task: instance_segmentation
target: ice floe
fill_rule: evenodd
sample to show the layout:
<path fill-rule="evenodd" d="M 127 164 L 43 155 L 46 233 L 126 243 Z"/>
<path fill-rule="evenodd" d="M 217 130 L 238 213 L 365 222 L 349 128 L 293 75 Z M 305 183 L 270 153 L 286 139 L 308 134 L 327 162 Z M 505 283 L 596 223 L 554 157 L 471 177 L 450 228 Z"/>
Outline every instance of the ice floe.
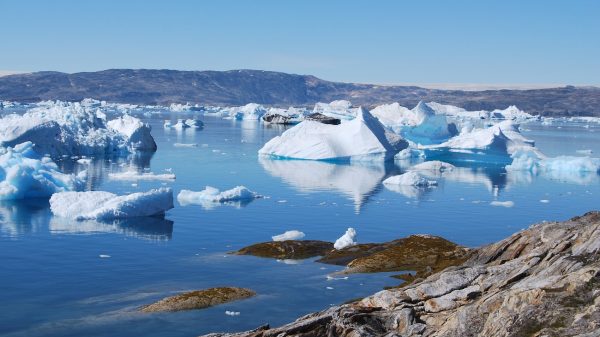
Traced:
<path fill-rule="evenodd" d="M 101 191 L 71 192 L 61 192 L 53 194 L 50 200 L 50 209 L 54 215 L 71 219 L 80 220 L 92 219 L 99 220 L 109 220 L 123 218 L 148 216 L 161 215 L 173 207 L 173 194 L 171 188 L 160 188 L 151 190 L 147 192 L 139 192 L 120 196 L 109 192 Z"/>
<path fill-rule="evenodd" d="M 272 240 L 275 241 L 298 240 L 299 240 L 305 237 L 305 235 L 303 232 L 296 230 L 291 230 L 283 233 L 283 234 L 272 236 Z"/>
<path fill-rule="evenodd" d="M 445 162 L 434 160 L 430 161 L 426 161 L 415 165 L 410 168 L 411 170 L 422 171 L 434 171 L 441 172 L 453 170 L 456 167 L 453 165 Z"/>
<path fill-rule="evenodd" d="M 57 192 L 77 190 L 83 186 L 83 179 L 73 174 L 67 174 L 60 172 L 57 165 L 48 157 L 42 157 L 33 150 L 33 145 L 30 141 L 12 147 L 4 148 L 0 148 L 0 200 L 34 198 L 46 198 Z"/>
<path fill-rule="evenodd" d="M 365 109 L 360 108 L 355 119 L 338 125 L 330 125 L 306 120 L 284 132 L 283 134 L 272 139 L 259 150 L 259 154 L 277 158 L 323 160 L 348 160 L 353 161 L 385 159 L 390 158 L 400 150 L 407 147 L 406 141 L 384 129 L 383 125 Z"/>
<path fill-rule="evenodd" d="M 357 236 L 356 230 L 353 228 L 348 228 L 346 232 L 341 237 L 336 240 L 334 244 L 334 248 L 338 250 L 351 246 L 357 245 L 356 238 L 356 234 Z"/>
<path fill-rule="evenodd" d="M 171 173 L 158 174 L 150 172 L 146 172 L 140 173 L 136 171 L 130 170 L 131 171 L 126 171 L 115 173 L 109 173 L 108 175 L 109 179 L 113 180 L 134 181 L 145 180 L 150 181 L 154 180 L 165 181 L 171 181 L 176 179 L 175 174 Z"/>
<path fill-rule="evenodd" d="M 514 202 L 512 201 L 493 201 L 489 203 L 491 204 L 489 205 L 494 206 L 501 207 L 510 208 L 514 206 Z"/>
<path fill-rule="evenodd" d="M 250 190 L 243 186 L 238 186 L 228 190 L 222 191 L 216 188 L 207 185 L 203 191 L 181 190 L 177 197 L 178 202 L 182 205 L 186 205 L 195 204 L 204 205 L 207 203 L 221 203 L 241 201 L 248 201 L 264 197 L 259 194 Z"/>

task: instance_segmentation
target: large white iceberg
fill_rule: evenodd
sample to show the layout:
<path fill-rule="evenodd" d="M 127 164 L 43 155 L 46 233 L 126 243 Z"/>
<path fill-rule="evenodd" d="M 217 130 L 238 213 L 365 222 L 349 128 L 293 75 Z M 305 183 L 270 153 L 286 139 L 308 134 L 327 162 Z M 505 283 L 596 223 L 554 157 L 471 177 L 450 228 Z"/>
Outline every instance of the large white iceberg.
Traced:
<path fill-rule="evenodd" d="M 183 205 L 195 204 L 204 205 L 207 203 L 221 203 L 241 201 L 249 201 L 257 198 L 261 198 L 262 196 L 250 190 L 243 186 L 238 186 L 226 191 L 221 191 L 218 189 L 207 185 L 203 191 L 181 190 L 177 197 L 178 202 Z"/>
<path fill-rule="evenodd" d="M 97 220 L 107 220 L 123 218 L 160 215 L 173 207 L 173 194 L 171 188 L 160 188 L 151 190 L 147 192 L 139 192 L 120 196 L 109 192 L 101 191 L 71 192 L 62 192 L 53 194 L 50 200 L 50 208 L 53 214 L 57 216 L 78 220 L 94 219 Z"/>
<path fill-rule="evenodd" d="M 339 161 L 344 160 L 355 161 L 392 158 L 394 154 L 408 146 L 406 141 L 386 130 L 379 121 L 363 108 L 359 108 L 356 118 L 350 121 L 336 125 L 332 125 L 306 120 L 284 132 L 281 136 L 277 136 L 269 141 L 258 151 L 260 155 L 265 155 L 277 158 Z"/>
<path fill-rule="evenodd" d="M 506 170 L 510 172 L 528 172 L 534 175 L 541 175 L 549 179 L 575 183 L 584 184 L 591 182 L 600 172 L 600 158 L 569 156 L 547 157 L 535 152 L 529 151 L 519 151 L 512 156 L 513 160 L 511 164 L 506 166 Z"/>
<path fill-rule="evenodd" d="M 0 146 L 11 146 L 28 141 L 34 142 L 34 148 L 39 154 L 62 155 L 122 154 L 138 151 L 156 151 L 156 144 L 150 133 L 151 127 L 132 116 L 124 116 L 112 121 L 107 122 L 105 114 L 98 109 L 87 107 L 79 103 L 58 102 L 45 102 L 39 104 L 22 115 L 14 114 L 8 115 L 0 119 Z"/>
<path fill-rule="evenodd" d="M 0 148 L 0 200 L 13 199 L 36 198 L 46 198 L 57 192 L 76 190 L 83 186 L 83 180 L 72 174 L 65 174 L 60 172 L 57 165 L 48 157 L 40 157 L 33 149 L 33 145 L 30 141 L 17 145 L 13 148 Z"/>

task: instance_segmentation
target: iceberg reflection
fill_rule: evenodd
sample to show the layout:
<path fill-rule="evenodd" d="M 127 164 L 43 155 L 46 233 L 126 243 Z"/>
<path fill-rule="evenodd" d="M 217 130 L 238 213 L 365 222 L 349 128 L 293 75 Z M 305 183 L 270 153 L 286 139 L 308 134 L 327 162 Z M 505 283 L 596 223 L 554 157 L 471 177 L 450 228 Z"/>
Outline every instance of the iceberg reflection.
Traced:
<path fill-rule="evenodd" d="M 157 241 L 167 241 L 172 238 L 173 226 L 173 221 L 168 220 L 161 217 L 139 217 L 123 219 L 119 219 L 107 222 L 103 222 L 92 220 L 80 221 L 57 217 L 53 217 L 49 223 L 49 230 L 51 234 L 82 234 L 86 235 L 104 233 L 115 233 L 146 240 Z"/>
<path fill-rule="evenodd" d="M 10 237 L 15 237 L 40 232 L 45 229 L 51 216 L 47 199 L 25 199 L 21 200 L 6 200 L 0 201 L 0 233 Z"/>
<path fill-rule="evenodd" d="M 390 170 L 395 169 L 393 164 L 380 162 L 364 163 L 340 164 L 319 161 L 303 160 L 276 160 L 263 157 L 259 157 L 259 163 L 271 175 L 279 178 L 299 191 L 310 193 L 328 191 L 336 191 L 353 201 L 357 213 L 370 196 L 380 189 L 380 184 Z"/>

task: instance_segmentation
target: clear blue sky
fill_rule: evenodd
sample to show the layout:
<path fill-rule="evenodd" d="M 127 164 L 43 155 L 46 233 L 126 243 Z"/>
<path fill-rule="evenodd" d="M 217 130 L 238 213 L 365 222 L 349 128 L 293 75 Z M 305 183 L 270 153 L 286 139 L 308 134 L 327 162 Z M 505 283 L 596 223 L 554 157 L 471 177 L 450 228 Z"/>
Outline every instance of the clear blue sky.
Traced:
<path fill-rule="evenodd" d="M 416 1 L 330 1 L 322 0 L 244 1 L 216 0 L 212 1 L 40 0 L 0 0 L 0 70 L 38 71 L 53 70 L 69 72 L 92 71 L 110 68 L 163 68 L 189 70 L 263 69 L 314 75 L 331 80 L 354 82 L 387 83 L 545 83 L 588 85 L 600 85 L 600 1 L 514 1 L 510 0 L 492 1 Z"/>

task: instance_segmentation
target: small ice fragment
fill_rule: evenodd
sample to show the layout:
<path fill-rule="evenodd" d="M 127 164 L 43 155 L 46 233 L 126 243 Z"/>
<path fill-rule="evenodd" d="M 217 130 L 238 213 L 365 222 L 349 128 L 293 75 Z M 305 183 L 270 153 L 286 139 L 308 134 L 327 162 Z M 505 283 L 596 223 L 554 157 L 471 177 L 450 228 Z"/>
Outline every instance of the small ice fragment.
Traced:
<path fill-rule="evenodd" d="M 278 235 L 272 236 L 272 240 L 275 241 L 297 240 L 301 239 L 305 237 L 305 235 L 303 232 L 296 230 L 289 230 L 291 231 L 286 231 L 285 233 Z"/>
<path fill-rule="evenodd" d="M 347 247 L 356 245 L 357 243 L 355 240 L 357 234 L 354 228 L 348 228 L 344 235 L 339 238 L 338 238 L 334 244 L 334 248 L 338 250 L 342 249 Z"/>
<path fill-rule="evenodd" d="M 240 312 L 232 311 L 225 311 L 225 314 L 229 316 L 239 316 L 240 314 Z"/>
<path fill-rule="evenodd" d="M 514 206 L 514 202 L 512 201 L 493 201 L 489 204 L 492 206 L 496 206 L 509 208 Z"/>
<path fill-rule="evenodd" d="M 276 202 L 281 203 L 287 203 L 287 200 L 279 200 Z"/>
<path fill-rule="evenodd" d="M 332 290 L 335 288 L 328 286 L 325 288 L 328 290 Z"/>
<path fill-rule="evenodd" d="M 178 147 L 198 147 L 198 144 L 196 143 L 174 143 L 173 146 Z"/>
<path fill-rule="evenodd" d="M 109 258 L 112 256 L 105 254 L 100 254 L 99 257 L 102 258 Z"/>
<path fill-rule="evenodd" d="M 549 203 L 550 201 L 551 200 L 543 199 L 539 201 L 542 203 Z"/>

